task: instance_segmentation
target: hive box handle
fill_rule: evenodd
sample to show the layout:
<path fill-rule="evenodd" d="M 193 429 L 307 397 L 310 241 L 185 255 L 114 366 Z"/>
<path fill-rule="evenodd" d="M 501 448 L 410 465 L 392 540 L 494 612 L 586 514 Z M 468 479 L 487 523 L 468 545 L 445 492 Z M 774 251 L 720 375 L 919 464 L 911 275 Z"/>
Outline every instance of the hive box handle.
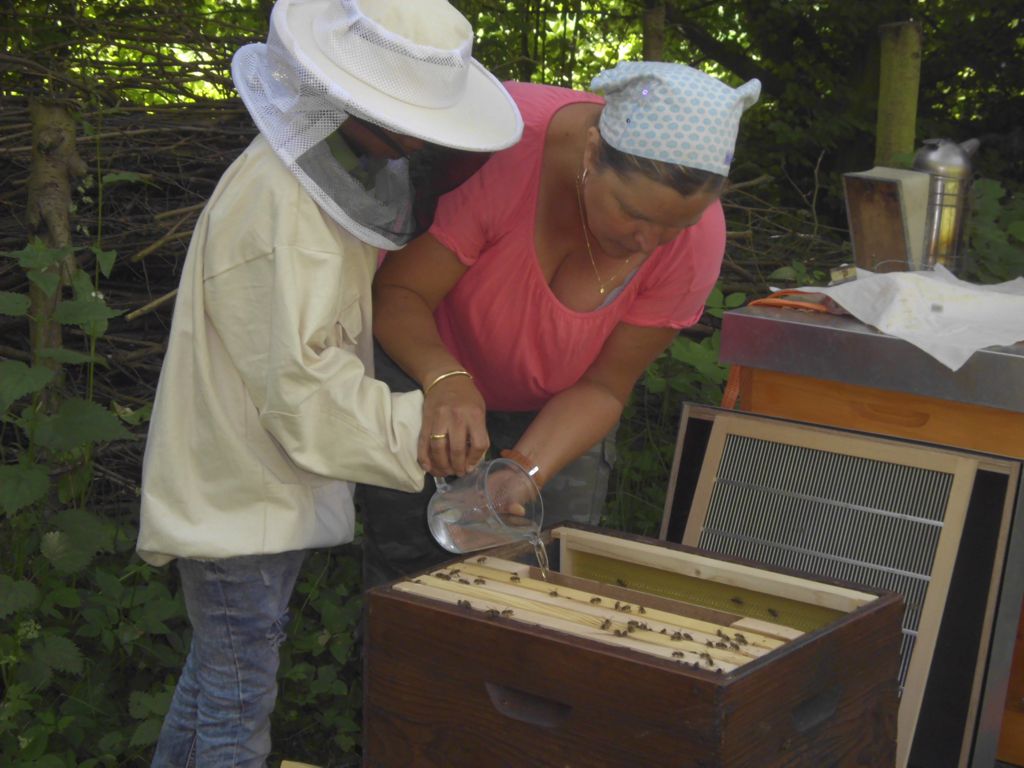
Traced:
<path fill-rule="evenodd" d="M 792 719 L 797 732 L 803 733 L 813 728 L 834 715 L 841 697 L 841 686 L 833 686 L 798 705 L 792 712 Z"/>
<path fill-rule="evenodd" d="M 572 709 L 570 705 L 496 683 L 485 682 L 485 687 L 492 704 L 497 711 L 509 718 L 546 728 L 558 727 L 567 719 Z"/>

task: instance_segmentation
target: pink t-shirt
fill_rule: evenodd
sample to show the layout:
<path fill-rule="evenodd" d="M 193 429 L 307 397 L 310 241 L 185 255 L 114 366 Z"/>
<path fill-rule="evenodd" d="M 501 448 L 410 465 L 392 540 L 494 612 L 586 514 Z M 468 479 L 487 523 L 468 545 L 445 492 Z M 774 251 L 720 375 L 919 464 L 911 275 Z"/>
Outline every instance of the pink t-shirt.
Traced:
<path fill-rule="evenodd" d="M 544 142 L 549 122 L 560 107 L 577 102 L 602 103 L 599 96 L 537 84 L 506 83 L 525 121 L 521 142 L 496 154 L 469 180 L 440 200 L 430 233 L 453 252 L 469 268 L 437 308 L 435 316 L 443 343 L 473 376 L 490 410 L 527 411 L 540 409 L 550 397 L 574 385 L 595 360 L 617 324 L 682 328 L 699 321 L 706 298 L 718 278 L 725 242 L 725 222 L 719 202 L 708 208 L 698 223 L 682 232 L 674 241 L 655 250 L 613 300 L 591 313 L 567 309 L 552 293 L 542 273 L 534 247 L 534 226 Z"/>

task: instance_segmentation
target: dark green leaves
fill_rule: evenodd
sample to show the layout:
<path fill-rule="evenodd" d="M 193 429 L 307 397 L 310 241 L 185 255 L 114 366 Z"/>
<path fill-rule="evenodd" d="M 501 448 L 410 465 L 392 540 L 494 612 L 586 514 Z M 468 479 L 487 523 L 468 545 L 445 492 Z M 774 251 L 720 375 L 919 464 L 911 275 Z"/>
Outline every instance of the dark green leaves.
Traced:
<path fill-rule="evenodd" d="M 66 451 L 80 447 L 113 440 L 126 439 L 131 436 L 113 412 L 94 402 L 79 398 L 70 398 L 61 404 L 57 413 L 52 416 L 43 415 L 39 417 L 34 436 L 39 445 L 54 451 Z"/>

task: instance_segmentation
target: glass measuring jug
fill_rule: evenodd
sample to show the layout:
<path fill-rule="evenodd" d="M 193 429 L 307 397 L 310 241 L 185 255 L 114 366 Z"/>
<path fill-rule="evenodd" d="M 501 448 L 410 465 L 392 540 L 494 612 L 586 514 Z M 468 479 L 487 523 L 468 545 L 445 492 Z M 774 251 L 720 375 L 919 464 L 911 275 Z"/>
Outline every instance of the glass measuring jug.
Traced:
<path fill-rule="evenodd" d="M 429 529 L 437 542 L 449 552 L 464 553 L 524 540 L 538 540 L 543 520 L 543 503 L 540 493 L 529 472 L 515 462 L 507 459 L 495 459 L 481 464 L 471 472 L 450 482 L 442 478 L 435 478 L 437 488 L 428 505 L 427 516 Z"/>

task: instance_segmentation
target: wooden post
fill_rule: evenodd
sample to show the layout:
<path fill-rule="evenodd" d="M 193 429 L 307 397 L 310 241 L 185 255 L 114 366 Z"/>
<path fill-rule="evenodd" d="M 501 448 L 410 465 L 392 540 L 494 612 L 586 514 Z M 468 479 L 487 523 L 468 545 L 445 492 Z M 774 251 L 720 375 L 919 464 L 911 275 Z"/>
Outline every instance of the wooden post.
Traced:
<path fill-rule="evenodd" d="M 915 145 L 916 116 L 920 78 L 922 35 L 920 24 L 916 22 L 903 22 L 880 26 L 880 80 L 874 165 L 910 168 Z"/>
<path fill-rule="evenodd" d="M 665 21 L 666 10 L 664 0 L 645 0 L 645 5 L 643 17 L 643 60 L 648 61 L 664 61 Z"/>

